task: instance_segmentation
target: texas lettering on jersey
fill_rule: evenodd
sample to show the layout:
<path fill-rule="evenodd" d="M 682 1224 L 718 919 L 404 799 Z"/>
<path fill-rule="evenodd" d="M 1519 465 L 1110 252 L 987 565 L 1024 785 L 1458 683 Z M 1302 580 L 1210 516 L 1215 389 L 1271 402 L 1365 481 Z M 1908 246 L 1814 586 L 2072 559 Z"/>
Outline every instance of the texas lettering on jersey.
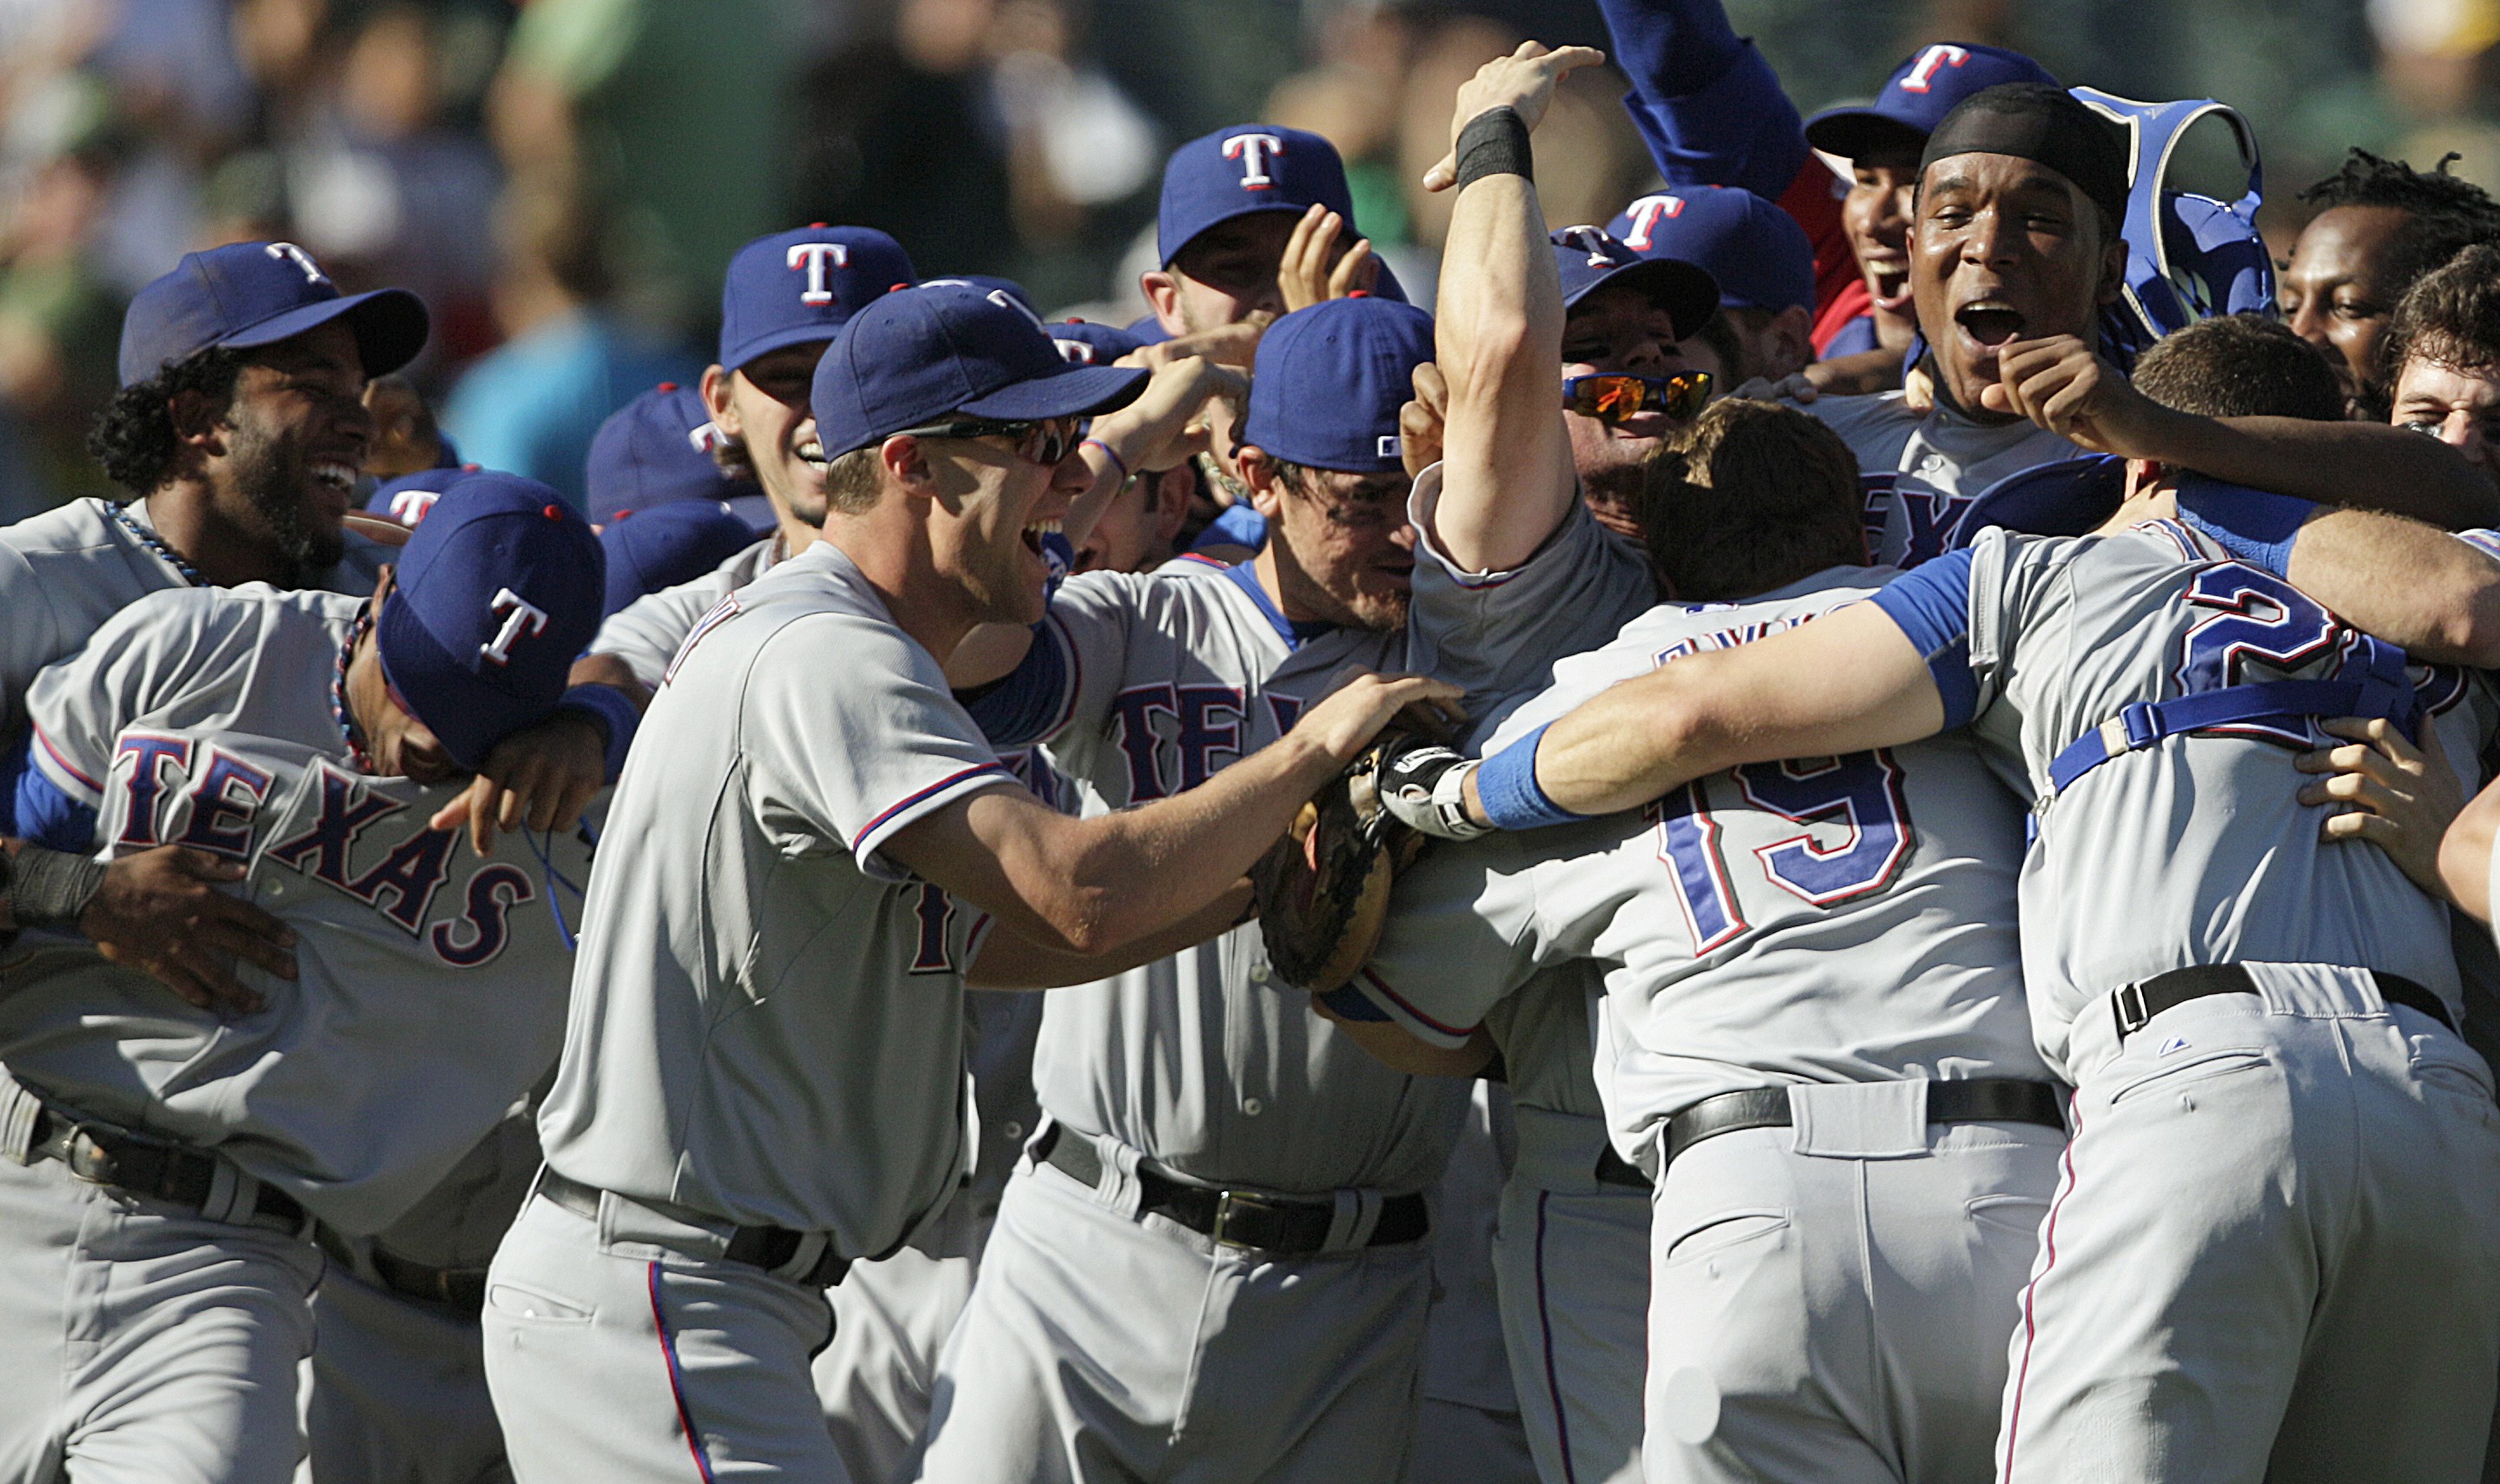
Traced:
<path fill-rule="evenodd" d="M 426 822 L 457 790 L 354 774 L 329 758 L 269 740 L 132 730 L 117 738 L 98 835 L 116 855 L 173 842 L 246 864 L 254 895 L 285 894 L 280 872 L 321 884 L 360 905 L 411 940 L 412 949 L 444 967 L 472 970 L 494 962 L 511 942 L 517 910 L 540 901 L 542 882 L 520 864 L 476 858 L 463 832 L 431 830 Z M 569 862 L 549 858 L 550 869 L 586 880 L 587 859 L 577 841 L 555 842 Z"/>
<path fill-rule="evenodd" d="M 1243 754 L 1244 698 L 1240 687 L 1215 684 L 1188 685 L 1158 682 L 1124 689 L 1113 701 L 1114 734 L 1127 763 L 1131 803 L 1143 803 L 1197 786 Z M 1264 698 L 1279 733 L 1290 731 L 1301 711 L 1300 700 L 1272 694 Z"/>

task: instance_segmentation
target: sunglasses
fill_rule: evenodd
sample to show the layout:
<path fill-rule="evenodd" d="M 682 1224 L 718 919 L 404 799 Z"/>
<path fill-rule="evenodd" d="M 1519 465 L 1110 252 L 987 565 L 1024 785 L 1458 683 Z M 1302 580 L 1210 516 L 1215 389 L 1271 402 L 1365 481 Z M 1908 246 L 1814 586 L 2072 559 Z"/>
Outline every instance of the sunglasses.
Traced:
<path fill-rule="evenodd" d="M 1013 452 L 1026 462 L 1052 468 L 1063 461 L 1080 441 L 1081 423 L 1073 419 L 1056 418 L 1036 421 L 1003 421 L 984 419 L 966 419 L 908 428 L 890 436 L 962 439 L 1000 437 L 1011 440 Z"/>
<path fill-rule="evenodd" d="M 1673 421 L 1686 421 L 1696 415 L 1709 399 L 1713 378 L 1706 372 L 1687 371 L 1663 378 L 1625 374 L 1600 374 L 1566 378 L 1562 384 L 1564 409 L 1596 419 L 1611 426 L 1640 412 L 1658 411 Z"/>

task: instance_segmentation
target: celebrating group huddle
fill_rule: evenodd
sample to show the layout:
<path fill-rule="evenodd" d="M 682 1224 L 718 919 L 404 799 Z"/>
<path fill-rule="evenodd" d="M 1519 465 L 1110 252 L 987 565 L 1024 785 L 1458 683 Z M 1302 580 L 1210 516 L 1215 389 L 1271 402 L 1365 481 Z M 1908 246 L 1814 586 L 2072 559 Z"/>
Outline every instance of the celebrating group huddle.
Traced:
<path fill-rule="evenodd" d="M 444 467 L 346 511 L 371 429 L 362 391 L 424 343 L 425 308 L 401 289 L 345 297 L 291 244 L 195 252 L 132 304 L 97 452 L 133 502 L 82 501 L 0 533 L 0 1480 L 674 1480 L 2456 1481 L 2480 1478 L 2500 1385 L 2500 1107 L 2464 1013 L 2500 984 L 2487 933 L 2497 803 L 2473 803 L 2500 727 L 2500 484 L 2443 438 L 2351 416 L 2420 364 L 2489 379 L 2500 247 L 2420 265 L 2392 346 L 2333 360 L 2271 314 L 2270 272 L 2207 232 L 2212 317 L 2146 287 L 2126 235 L 2217 204 L 2164 190 L 2140 136 L 2182 115 L 2082 99 L 2012 52 L 1927 47 L 1875 104 L 1802 123 L 1712 2 L 1608 5 L 1660 160 L 1755 179 L 1679 179 L 1603 230 L 1542 219 L 1531 142 L 1560 79 L 1598 53 L 1527 44 L 1463 86 L 1432 186 L 1456 197 L 1431 314 L 1356 239 L 1342 163 L 1317 135 L 1249 124 L 1183 145 L 1166 171 L 1150 322 L 1049 325 L 1011 284 L 921 277 L 882 232 L 817 225 L 751 243 L 728 268 L 717 363 L 610 423 L 696 464 L 681 506 L 590 508 L 515 475 Z M 1813 142 L 1913 204 L 1902 263 L 1859 274 Z M 722 562 L 710 482 L 733 464 L 762 497 Z"/>

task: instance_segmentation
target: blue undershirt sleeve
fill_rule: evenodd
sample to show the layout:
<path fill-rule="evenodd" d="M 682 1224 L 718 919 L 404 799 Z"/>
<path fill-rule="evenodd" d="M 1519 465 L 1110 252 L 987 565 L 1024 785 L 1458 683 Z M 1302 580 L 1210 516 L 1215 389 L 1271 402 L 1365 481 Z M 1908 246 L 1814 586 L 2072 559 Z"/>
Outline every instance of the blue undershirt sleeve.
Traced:
<path fill-rule="evenodd" d="M 957 696 L 993 746 L 1003 749 L 1030 745 L 1044 739 L 1065 709 L 1070 671 L 1066 651 L 1055 628 L 1046 620 L 1033 626 L 1033 640 L 1017 668 L 1000 680 Z"/>
<path fill-rule="evenodd" d="M 2222 545 L 2240 560 L 2279 577 L 2285 576 L 2299 527 L 2320 509 L 2314 502 L 2196 477 L 2182 480 L 2177 495 L 2181 520 Z"/>
<path fill-rule="evenodd" d="M 1895 578 L 1875 594 L 1871 601 L 1897 624 L 1924 660 L 1942 697 L 1948 728 L 1966 724 L 1976 712 L 1977 683 L 1969 665 L 1968 642 L 1971 550 L 1964 548 L 1943 554 Z"/>

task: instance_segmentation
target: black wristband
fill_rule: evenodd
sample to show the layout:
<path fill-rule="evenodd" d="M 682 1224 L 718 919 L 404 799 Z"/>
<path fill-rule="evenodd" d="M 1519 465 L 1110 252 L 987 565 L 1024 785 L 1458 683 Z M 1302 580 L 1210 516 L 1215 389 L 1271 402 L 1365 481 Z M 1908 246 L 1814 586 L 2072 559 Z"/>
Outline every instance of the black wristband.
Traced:
<path fill-rule="evenodd" d="M 1516 175 L 1533 182 L 1532 158 L 1529 130 L 1514 109 L 1506 106 L 1491 109 L 1475 116 L 1462 130 L 1456 150 L 1457 160 L 1456 186 L 1460 189 L 1480 179 L 1497 175 Z"/>
<path fill-rule="evenodd" d="M 106 864 L 81 856 L 23 844 L 14 858 L 10 891 L 12 913 L 20 927 L 73 927 L 104 880 Z"/>

